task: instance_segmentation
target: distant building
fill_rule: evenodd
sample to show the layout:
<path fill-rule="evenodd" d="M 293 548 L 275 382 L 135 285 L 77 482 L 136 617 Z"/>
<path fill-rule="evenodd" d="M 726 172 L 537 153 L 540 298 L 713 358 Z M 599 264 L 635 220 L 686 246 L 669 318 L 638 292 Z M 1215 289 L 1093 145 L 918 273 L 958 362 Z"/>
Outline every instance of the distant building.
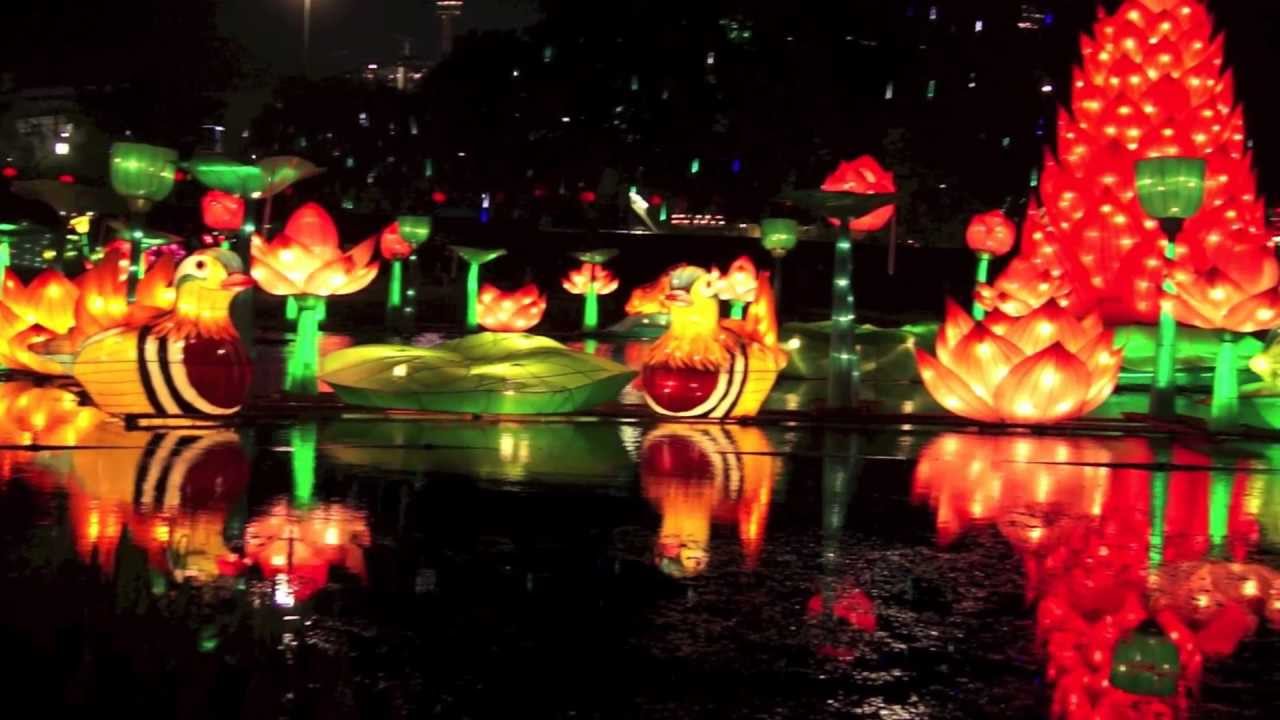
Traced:
<path fill-rule="evenodd" d="M 436 13 L 440 21 L 441 32 L 440 53 L 441 58 L 447 56 L 451 50 L 453 37 L 455 32 L 453 26 L 454 20 L 462 14 L 464 4 L 463 0 L 436 0 Z"/>

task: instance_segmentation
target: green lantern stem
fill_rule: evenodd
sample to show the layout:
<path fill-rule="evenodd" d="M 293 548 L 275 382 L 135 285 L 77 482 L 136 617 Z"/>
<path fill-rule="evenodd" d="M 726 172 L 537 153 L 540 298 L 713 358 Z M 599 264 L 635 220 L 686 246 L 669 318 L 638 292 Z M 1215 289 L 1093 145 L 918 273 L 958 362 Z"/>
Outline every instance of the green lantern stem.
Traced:
<path fill-rule="evenodd" d="M 592 267 L 592 280 L 589 281 L 587 291 L 585 297 L 583 323 L 582 328 L 584 332 L 593 332 L 598 328 L 599 316 L 599 308 L 598 295 L 594 281 L 594 267 Z"/>
<path fill-rule="evenodd" d="M 310 506 L 313 502 L 316 483 L 317 441 L 317 426 L 313 423 L 303 423 L 290 427 L 289 440 L 292 449 L 291 462 L 293 485 L 292 499 L 295 508 L 304 509 Z"/>
<path fill-rule="evenodd" d="M 145 271 L 142 259 L 142 246 L 144 234 L 140 221 L 136 221 L 130 232 L 130 248 L 129 271 L 127 277 L 127 297 L 131 304 L 136 298 L 137 283 L 142 279 Z"/>
<path fill-rule="evenodd" d="M 1151 391 L 1150 414 L 1155 417 L 1168 419 L 1174 417 L 1177 391 L 1175 373 L 1177 325 L 1173 309 L 1175 290 L 1172 279 L 1166 276 L 1162 285 L 1163 290 L 1158 323 L 1157 349 L 1155 374 Z M 1165 258 L 1172 263 L 1176 258 L 1176 241 L 1184 221 L 1177 218 L 1160 220 L 1167 236 Z"/>
<path fill-rule="evenodd" d="M 1156 458 L 1157 468 L 1151 473 L 1148 563 L 1151 570 L 1159 569 L 1163 562 L 1164 538 L 1164 525 L 1168 488 L 1170 478 L 1168 467 L 1170 459 L 1168 449 L 1162 445 L 1156 448 Z"/>
<path fill-rule="evenodd" d="M 402 318 L 403 300 L 403 260 L 393 258 L 390 262 L 390 274 L 386 307 L 386 318 L 389 326 L 397 326 Z"/>
<path fill-rule="evenodd" d="M 7 236 L 0 240 L 0 278 L 6 272 L 11 262 L 10 242 Z M 0 282 L 0 295 L 3 291 L 3 286 Z"/>
<path fill-rule="evenodd" d="M 859 380 L 859 363 L 855 340 L 855 324 L 854 296 L 852 284 L 853 264 L 853 240 L 848 229 L 849 219 L 845 218 L 842 223 L 835 244 L 833 270 L 832 303 L 832 323 L 829 360 L 828 395 L 827 399 L 828 407 L 852 407 Z"/>
<path fill-rule="evenodd" d="M 1215 431 L 1220 431 L 1230 429 L 1238 425 L 1239 413 L 1239 396 L 1238 375 L 1236 359 L 1236 335 L 1228 331 L 1222 334 L 1213 377 L 1213 389 L 1211 403 L 1210 428 Z"/>
<path fill-rule="evenodd" d="M 992 256 L 989 252 L 977 252 L 978 261 L 975 278 L 975 285 L 980 285 L 988 282 L 990 264 Z M 975 299 L 972 305 L 972 315 L 975 320 L 980 321 L 985 318 L 986 310 Z"/>
<path fill-rule="evenodd" d="M 468 261 L 466 313 L 466 328 L 469 333 L 478 330 L 477 309 L 479 284 L 480 263 Z"/>
<path fill-rule="evenodd" d="M 297 299 L 298 314 L 297 318 L 296 333 L 291 353 L 287 362 L 285 390 L 292 393 L 313 395 L 318 392 L 317 376 L 318 366 L 320 313 L 324 303 L 323 299 L 312 295 L 299 295 Z"/>
<path fill-rule="evenodd" d="M 736 320 L 743 320 L 746 304 L 746 302 L 735 300 L 730 303 L 730 318 Z"/>
<path fill-rule="evenodd" d="M 296 297 L 291 295 L 286 298 L 285 311 L 286 320 L 292 322 L 296 322 L 298 315 L 298 306 Z"/>

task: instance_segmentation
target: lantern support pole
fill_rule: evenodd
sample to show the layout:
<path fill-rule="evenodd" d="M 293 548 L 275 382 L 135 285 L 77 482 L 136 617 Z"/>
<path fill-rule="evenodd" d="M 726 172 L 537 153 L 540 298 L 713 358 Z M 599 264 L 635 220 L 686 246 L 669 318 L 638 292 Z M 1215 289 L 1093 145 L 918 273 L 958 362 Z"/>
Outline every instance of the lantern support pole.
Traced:
<path fill-rule="evenodd" d="M 1169 468 L 1171 458 L 1166 440 L 1156 440 L 1155 444 L 1156 465 L 1151 474 L 1149 513 L 1148 564 L 1150 570 L 1156 570 L 1163 564 L 1165 515 L 1170 477 Z"/>
<path fill-rule="evenodd" d="M 386 319 L 389 327 L 396 329 L 400 328 L 403 312 L 403 260 L 393 258 L 390 262 L 390 272 L 386 310 Z"/>
<path fill-rule="evenodd" d="M 315 423 L 300 423 L 290 428 L 289 439 L 292 450 L 290 457 L 292 476 L 292 498 L 294 509 L 306 509 L 313 503 L 316 481 L 317 441 L 318 430 Z"/>
<path fill-rule="evenodd" d="M 292 393 L 314 395 L 318 392 L 317 373 L 318 369 L 320 309 L 323 302 L 322 298 L 312 295 L 298 295 L 297 300 L 298 313 L 295 337 L 286 368 L 285 390 Z"/>
<path fill-rule="evenodd" d="M 742 320 L 745 312 L 746 302 L 735 300 L 730 302 L 730 318 L 736 320 Z"/>
<path fill-rule="evenodd" d="M 1177 323 L 1173 312 L 1175 289 L 1167 267 L 1177 258 L 1177 239 L 1185 221 L 1180 218 L 1164 218 L 1159 221 L 1167 237 L 1165 256 L 1167 261 L 1165 275 L 1162 284 L 1162 294 L 1157 331 L 1157 345 L 1156 364 L 1150 399 L 1150 414 L 1155 418 L 1170 419 L 1176 415 L 1176 401 L 1177 389 L 1175 372 Z"/>
<path fill-rule="evenodd" d="M 589 333 L 594 332 L 598 329 L 599 315 L 598 295 L 595 282 L 596 268 L 595 264 L 588 264 L 588 286 L 585 295 L 583 323 L 582 327 L 583 331 Z"/>
<path fill-rule="evenodd" d="M 466 328 L 467 332 L 474 332 L 478 330 L 477 307 L 479 284 L 479 275 L 480 263 L 468 261 L 466 312 L 465 311 Z"/>
<path fill-rule="evenodd" d="M 991 253 L 987 252 L 977 252 L 978 262 L 975 275 L 975 286 L 988 283 L 990 263 L 992 258 Z M 975 320 L 980 321 L 985 318 L 986 311 L 976 299 L 972 302 L 972 315 Z"/>
<path fill-rule="evenodd" d="M 782 285 L 782 263 L 785 253 L 776 251 L 773 255 L 774 259 L 774 272 L 772 276 L 772 285 L 775 307 L 780 307 L 781 301 Z"/>
<path fill-rule="evenodd" d="M 1239 391 L 1236 352 L 1236 334 L 1226 330 L 1221 337 L 1213 378 L 1210 420 L 1210 429 L 1216 431 L 1228 430 L 1237 426 L 1239 417 Z"/>
<path fill-rule="evenodd" d="M 859 360 L 855 342 L 855 317 L 854 294 L 852 285 L 853 269 L 853 238 L 849 228 L 850 218 L 845 217 L 842 221 L 836 237 L 833 266 L 832 297 L 832 322 L 829 358 L 828 390 L 827 405 L 832 408 L 851 408 L 855 399 L 859 382 Z"/>

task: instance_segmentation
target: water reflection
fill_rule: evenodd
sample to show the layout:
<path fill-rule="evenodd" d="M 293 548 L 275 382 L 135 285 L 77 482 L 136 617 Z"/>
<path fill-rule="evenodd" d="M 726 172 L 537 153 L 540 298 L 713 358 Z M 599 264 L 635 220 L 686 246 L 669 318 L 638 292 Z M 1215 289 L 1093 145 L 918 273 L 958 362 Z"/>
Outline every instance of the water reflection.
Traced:
<path fill-rule="evenodd" d="M 645 495 L 662 515 L 654 555 L 658 568 L 672 577 L 690 577 L 704 573 L 710 560 L 710 540 L 712 523 L 736 525 L 746 568 L 755 567 L 763 547 L 769 508 L 780 462 L 766 434 L 758 427 L 732 425 L 669 423 L 657 426 L 645 436 L 641 447 L 640 474 Z"/>
<path fill-rule="evenodd" d="M 939 544 L 948 545 L 977 527 L 995 525 L 1021 556 L 1025 567 L 1027 599 L 1036 607 L 1036 627 L 1053 690 L 1053 717 L 1182 717 L 1197 690 L 1205 661 L 1229 657 L 1256 629 L 1260 615 L 1274 622 L 1280 615 L 1274 570 L 1246 560 L 1260 540 L 1258 513 L 1266 496 L 1280 489 L 1255 468 L 1255 459 L 1233 456 L 1211 458 L 1192 449 L 1135 439 L 1050 438 L 1037 436 L 995 437 L 949 434 L 935 439 L 922 454 L 915 473 L 913 497 L 935 509 Z"/>

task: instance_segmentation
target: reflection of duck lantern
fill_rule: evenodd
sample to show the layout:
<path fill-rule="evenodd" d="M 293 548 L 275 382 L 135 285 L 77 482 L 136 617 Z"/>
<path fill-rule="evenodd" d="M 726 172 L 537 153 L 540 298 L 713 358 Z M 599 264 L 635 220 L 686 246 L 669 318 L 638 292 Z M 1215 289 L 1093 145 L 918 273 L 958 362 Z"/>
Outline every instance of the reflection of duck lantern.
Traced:
<path fill-rule="evenodd" d="M 675 577 L 695 576 L 705 571 L 709 558 L 709 541 L 713 521 L 736 523 L 748 567 L 753 566 L 762 548 L 764 533 L 777 467 L 769 440 L 758 427 L 703 425 L 663 425 L 652 430 L 644 439 L 641 451 L 640 472 L 646 495 L 658 508 L 662 517 L 654 559 L 662 571 Z"/>
<path fill-rule="evenodd" d="M 67 374 L 62 362 L 56 355 L 38 355 L 32 345 L 49 340 L 48 350 L 74 353 L 69 372 L 84 386 L 98 407 L 110 413 L 171 415 L 194 414 L 225 415 L 238 411 L 247 395 L 251 376 L 248 359 L 228 313 L 233 297 L 253 284 L 237 257 L 228 251 L 213 247 L 193 253 L 174 270 L 167 261 L 159 263 L 139 285 L 137 304 L 126 304 L 126 262 L 113 253 L 73 284 L 60 277 L 41 284 L 39 303 L 0 315 L 8 348 L 0 354 L 9 366 L 44 374 Z"/>
<path fill-rule="evenodd" d="M 672 273 L 665 302 L 670 314 L 670 329 L 651 347 L 642 375 L 646 401 L 659 414 L 680 417 L 737 417 L 754 415 L 759 410 L 786 361 L 786 353 L 778 347 L 776 318 L 772 294 L 764 273 L 759 282 L 760 288 L 743 321 L 720 320 L 719 313 L 720 274 L 688 265 Z"/>

